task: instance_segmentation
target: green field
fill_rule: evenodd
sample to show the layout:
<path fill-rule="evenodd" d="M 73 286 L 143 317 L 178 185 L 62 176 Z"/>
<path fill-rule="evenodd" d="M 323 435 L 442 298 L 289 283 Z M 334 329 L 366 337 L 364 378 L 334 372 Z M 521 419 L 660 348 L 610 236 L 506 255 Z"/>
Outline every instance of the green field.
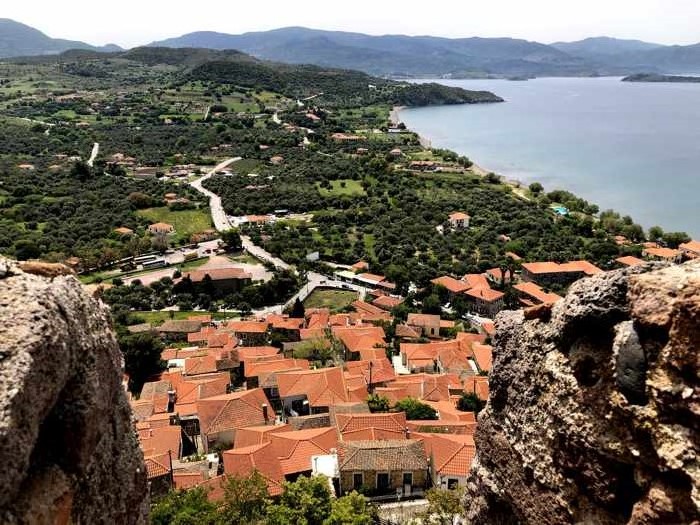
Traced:
<path fill-rule="evenodd" d="M 212 315 L 212 319 L 218 320 L 238 318 L 238 316 L 232 313 L 195 311 L 153 311 L 145 312 L 138 311 L 132 313 L 137 316 L 144 322 L 156 326 L 161 324 L 168 320 L 183 320 L 193 315 Z"/>
<path fill-rule="evenodd" d="M 159 207 L 140 210 L 137 212 L 140 216 L 144 217 L 153 223 L 162 222 L 173 225 L 176 231 L 175 236 L 178 239 L 189 239 L 192 234 L 201 232 L 213 227 L 209 210 L 209 208 L 205 208 L 189 210 L 173 211 L 166 207 Z"/>
<path fill-rule="evenodd" d="M 353 291 L 330 289 L 316 289 L 311 294 L 304 302 L 305 308 L 328 308 L 333 311 L 341 310 L 348 306 L 353 302 L 358 299 L 358 294 Z"/>
<path fill-rule="evenodd" d="M 317 183 L 318 192 L 323 196 L 362 196 L 366 194 L 361 182 L 356 180 L 348 179 L 337 180 L 331 181 L 331 189 L 323 188 Z"/>
<path fill-rule="evenodd" d="M 250 173 L 257 173 L 264 166 L 261 162 L 255 159 L 242 159 L 238 161 L 231 164 L 229 168 L 234 172 L 241 175 L 246 175 Z"/>

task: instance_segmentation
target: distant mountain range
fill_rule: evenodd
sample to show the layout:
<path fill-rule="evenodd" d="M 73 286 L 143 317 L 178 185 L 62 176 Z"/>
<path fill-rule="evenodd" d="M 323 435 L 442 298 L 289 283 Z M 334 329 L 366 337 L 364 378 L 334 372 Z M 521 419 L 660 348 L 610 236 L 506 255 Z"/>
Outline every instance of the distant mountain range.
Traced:
<path fill-rule="evenodd" d="M 639 41 L 599 37 L 573 42 L 558 42 L 550 45 L 512 38 L 465 38 L 455 39 L 427 36 L 414 37 L 399 35 L 372 36 L 359 33 L 317 30 L 298 27 L 289 27 L 275 30 L 237 35 L 212 32 L 196 32 L 148 44 L 155 47 L 200 48 L 219 50 L 235 49 L 261 59 L 296 64 L 305 64 L 359 70 L 373 75 L 401 77 L 448 77 L 459 78 L 485 76 L 570 76 L 625 75 L 643 72 L 665 74 L 700 73 L 700 44 L 685 46 L 667 46 Z M 0 57 L 23 56 L 57 53 L 71 48 L 105 51 L 119 51 L 118 46 L 95 47 L 85 43 L 51 38 L 29 26 L 5 19 L 0 19 Z"/>
<path fill-rule="evenodd" d="M 83 42 L 52 38 L 38 30 L 24 24 L 8 19 L 0 19 L 0 58 L 56 54 L 71 49 L 81 49 L 110 52 L 122 50 L 119 46 L 112 44 L 105 46 L 93 46 Z"/>

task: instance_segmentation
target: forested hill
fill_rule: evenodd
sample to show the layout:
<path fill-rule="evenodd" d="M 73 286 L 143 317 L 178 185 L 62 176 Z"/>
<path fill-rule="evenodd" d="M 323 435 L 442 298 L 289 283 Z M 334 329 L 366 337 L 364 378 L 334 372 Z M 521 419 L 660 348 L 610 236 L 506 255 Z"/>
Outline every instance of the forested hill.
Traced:
<path fill-rule="evenodd" d="M 112 53 L 100 53 L 92 51 L 72 50 L 59 55 L 13 59 L 20 63 L 57 63 L 65 72 L 105 82 L 126 82 L 152 74 L 162 74 L 164 68 L 175 81 L 208 81 L 281 93 L 291 98 L 303 99 L 323 94 L 323 103 L 328 106 L 367 105 L 379 103 L 407 106 L 503 102 L 501 98 L 490 92 L 468 90 L 436 84 L 414 84 L 378 78 L 361 72 L 308 65 L 291 65 L 260 60 L 235 50 L 215 50 L 196 48 L 172 48 L 140 47 L 128 51 Z"/>

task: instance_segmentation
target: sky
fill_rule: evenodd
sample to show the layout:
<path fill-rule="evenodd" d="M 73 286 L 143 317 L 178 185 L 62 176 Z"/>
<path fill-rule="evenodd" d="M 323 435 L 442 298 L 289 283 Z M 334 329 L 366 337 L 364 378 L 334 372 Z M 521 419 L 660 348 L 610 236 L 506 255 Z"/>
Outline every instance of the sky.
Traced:
<path fill-rule="evenodd" d="M 1 0 L 0 18 L 10 18 L 37 28 L 52 37 L 79 40 L 98 45 L 113 43 L 126 47 L 132 47 L 194 31 L 208 30 L 235 34 L 291 26 L 302 26 L 320 29 L 354 31 L 372 34 L 399 34 L 456 37 L 514 37 L 546 43 L 576 40 L 591 36 L 607 36 L 638 39 L 665 44 L 691 44 L 700 42 L 700 0 L 431 0 L 427 2 L 415 0 L 353 0 L 349 2 L 326 0 L 231 0 L 225 1 L 197 0 Z"/>

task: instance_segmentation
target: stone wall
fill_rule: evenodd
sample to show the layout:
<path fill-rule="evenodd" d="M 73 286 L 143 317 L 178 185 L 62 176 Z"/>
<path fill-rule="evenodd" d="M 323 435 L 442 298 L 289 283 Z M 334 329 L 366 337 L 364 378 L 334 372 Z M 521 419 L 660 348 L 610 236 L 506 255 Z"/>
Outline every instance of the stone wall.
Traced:
<path fill-rule="evenodd" d="M 525 312 L 502 312 L 497 318 L 489 403 L 480 416 L 476 436 L 477 458 L 473 465 L 464 506 L 470 524 L 530 523 L 539 525 L 577 523 L 613 524 L 692 523 L 700 518 L 700 471 L 699 467 L 700 387 L 698 361 L 700 354 L 700 261 L 680 266 L 663 267 L 656 265 L 607 273 L 578 281 L 554 308 L 538 307 Z"/>
<path fill-rule="evenodd" d="M 77 524 L 100 523 L 138 524 L 146 522 L 148 509 L 145 468 L 131 421 L 131 412 L 121 384 L 121 356 L 104 307 L 86 294 L 77 279 L 63 266 L 38 263 L 16 263 L 0 258 L 0 466 L 0 524 L 36 523 Z"/>

